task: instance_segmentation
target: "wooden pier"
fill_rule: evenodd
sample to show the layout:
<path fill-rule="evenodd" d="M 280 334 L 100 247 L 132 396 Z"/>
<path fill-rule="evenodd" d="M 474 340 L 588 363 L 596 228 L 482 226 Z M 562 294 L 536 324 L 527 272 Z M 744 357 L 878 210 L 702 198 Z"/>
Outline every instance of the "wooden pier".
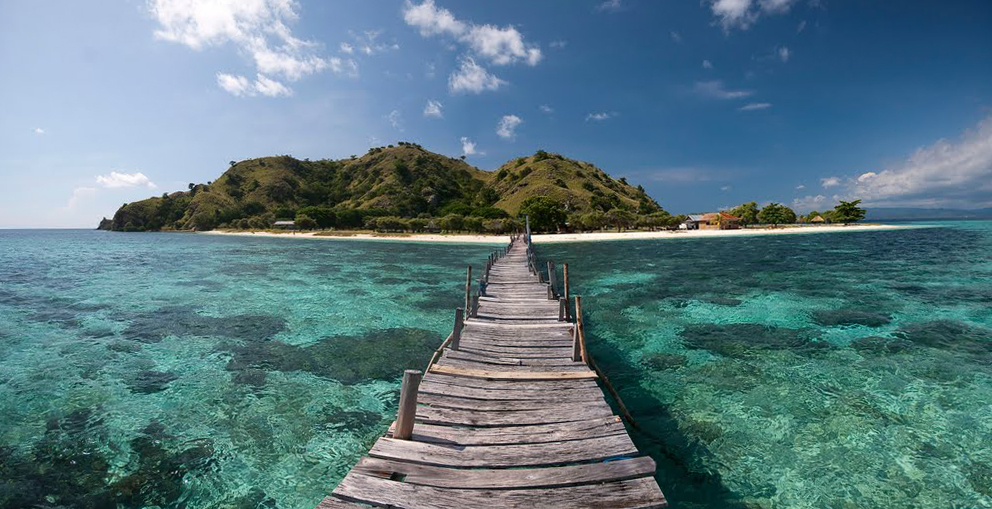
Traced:
<path fill-rule="evenodd" d="M 473 294 L 471 266 L 466 280 L 465 308 L 456 309 L 453 331 L 433 356 L 424 375 L 419 371 L 405 372 L 397 420 L 320 505 L 318 509 L 374 507 L 402 508 L 660 508 L 668 505 L 655 479 L 655 461 L 638 453 L 620 418 L 613 413 L 596 381 L 604 382 L 586 350 L 580 298 L 576 296 L 574 312 L 568 298 L 567 264 L 560 285 L 554 263 L 539 266 L 527 235 L 512 238 L 509 246 L 492 253 L 478 283 L 479 293 Z"/>

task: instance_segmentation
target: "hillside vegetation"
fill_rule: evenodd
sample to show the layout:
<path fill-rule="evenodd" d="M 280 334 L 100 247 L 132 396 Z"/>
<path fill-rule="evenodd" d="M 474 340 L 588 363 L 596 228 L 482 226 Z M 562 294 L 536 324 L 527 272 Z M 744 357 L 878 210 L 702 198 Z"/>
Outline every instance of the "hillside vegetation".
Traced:
<path fill-rule="evenodd" d="M 625 218 L 664 212 L 641 188 L 628 185 L 624 179 L 615 180 L 595 166 L 542 151 L 509 162 L 493 173 L 480 170 L 460 160 L 428 151 L 416 144 L 403 142 L 396 146 L 371 148 L 364 156 L 340 160 L 300 160 L 286 155 L 234 162 L 215 182 L 188 185 L 190 189 L 123 205 L 111 219 L 101 222 L 101 228 L 120 231 L 205 230 L 216 228 L 269 228 L 276 219 L 295 219 L 300 227 L 422 229 L 430 226 L 458 230 L 509 230 L 517 226 L 514 219 L 526 206 L 562 209 L 556 217 L 574 217 L 579 224 L 579 214 L 601 214 L 605 222 L 610 212 Z M 565 225 L 565 220 L 555 220 L 555 224 L 543 225 L 549 230 Z M 412 223 L 397 220 L 407 218 L 418 219 Z"/>

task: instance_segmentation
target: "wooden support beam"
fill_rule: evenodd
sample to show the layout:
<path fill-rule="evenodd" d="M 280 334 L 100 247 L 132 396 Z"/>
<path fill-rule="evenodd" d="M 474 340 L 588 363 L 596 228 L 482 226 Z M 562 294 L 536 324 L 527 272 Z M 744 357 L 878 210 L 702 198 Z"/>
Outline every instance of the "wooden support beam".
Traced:
<path fill-rule="evenodd" d="M 470 302 L 470 298 L 472 275 L 472 267 L 470 264 L 467 268 L 467 275 L 465 287 L 465 308 L 468 309 Z"/>
<path fill-rule="evenodd" d="M 563 296 L 566 302 L 565 306 L 566 310 L 566 321 L 570 319 L 570 310 L 568 302 L 569 300 L 569 276 L 568 263 L 563 263 Z"/>
<path fill-rule="evenodd" d="M 566 312 L 567 302 L 564 296 L 559 299 L 559 316 L 558 320 L 563 322 L 566 321 Z"/>
<path fill-rule="evenodd" d="M 417 396 L 421 379 L 423 374 L 418 370 L 406 370 L 403 376 L 396 427 L 392 438 L 403 440 L 409 440 L 412 436 L 417 407 Z"/>
<path fill-rule="evenodd" d="M 464 324 L 464 310 L 461 308 L 456 308 L 455 312 L 454 325 L 452 335 L 452 340 L 449 347 L 454 350 L 458 350 L 463 326 Z"/>
<path fill-rule="evenodd" d="M 575 298 L 576 326 L 577 335 L 581 354 L 581 360 L 587 364 L 589 363 L 589 359 L 585 341 L 584 330 L 584 323 L 581 308 L 581 296 L 576 295 Z"/>

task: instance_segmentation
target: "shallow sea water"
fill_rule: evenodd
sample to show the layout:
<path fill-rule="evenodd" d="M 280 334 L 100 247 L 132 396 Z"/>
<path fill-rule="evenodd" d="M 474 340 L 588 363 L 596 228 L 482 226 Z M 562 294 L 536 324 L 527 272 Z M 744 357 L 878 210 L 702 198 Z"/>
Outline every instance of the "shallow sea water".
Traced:
<path fill-rule="evenodd" d="M 98 507 L 311 508 L 318 502 L 385 429 L 394 416 L 402 369 L 421 368 L 451 327 L 452 309 L 461 303 L 465 264 L 480 264 L 491 247 L 351 241 L 231 238 L 188 234 L 123 234 L 87 231 L 0 231 L 0 507 Z M 929 229 L 765 237 L 539 245 L 539 256 L 569 262 L 573 291 L 583 295 L 591 351 L 619 390 L 640 425 L 634 440 L 659 462 L 658 480 L 674 507 L 992 507 L 992 222 L 960 222 Z"/>

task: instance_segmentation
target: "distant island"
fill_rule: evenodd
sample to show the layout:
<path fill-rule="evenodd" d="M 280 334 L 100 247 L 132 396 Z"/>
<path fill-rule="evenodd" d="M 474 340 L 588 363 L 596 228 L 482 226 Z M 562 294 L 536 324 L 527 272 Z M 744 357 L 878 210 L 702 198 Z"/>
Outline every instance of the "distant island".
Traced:
<path fill-rule="evenodd" d="M 431 229 L 499 233 L 520 229 L 518 214 L 528 213 L 536 229 L 546 229 L 565 223 L 626 227 L 644 223 L 660 226 L 676 226 L 684 217 L 670 215 L 640 186 L 633 187 L 623 178 L 615 179 L 594 165 L 540 150 L 530 156 L 513 159 L 493 172 L 481 171 L 462 160 L 431 152 L 414 143 L 400 142 L 395 146 L 375 147 L 362 156 L 338 160 L 300 160 L 287 155 L 230 162 L 230 166 L 217 180 L 203 184 L 190 183 L 188 189 L 123 205 L 112 218 L 100 221 L 99 229 L 123 231 L 242 229 L 267 229 L 280 220 L 292 220 L 298 228 L 372 229 L 426 231 Z"/>

